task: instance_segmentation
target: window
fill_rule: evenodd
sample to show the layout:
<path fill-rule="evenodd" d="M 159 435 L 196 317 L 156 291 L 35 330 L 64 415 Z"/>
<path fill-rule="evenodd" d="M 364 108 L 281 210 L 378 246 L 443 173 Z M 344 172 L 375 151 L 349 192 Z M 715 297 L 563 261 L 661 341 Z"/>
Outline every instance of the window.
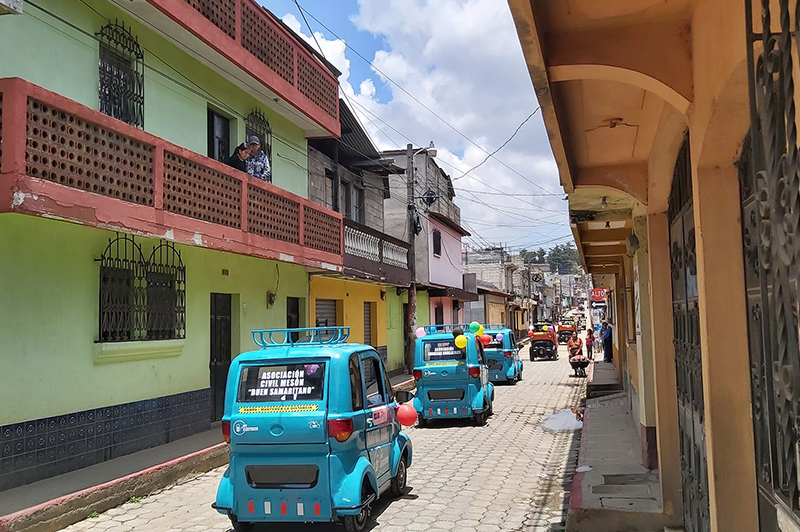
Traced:
<path fill-rule="evenodd" d="M 99 342 L 118 342 L 180 339 L 185 338 L 185 270 L 180 254 L 171 242 L 161 242 L 146 261 L 141 247 L 132 236 L 119 235 L 110 241 L 100 259 L 100 305 Z"/>
<path fill-rule="evenodd" d="M 365 385 L 367 402 L 369 407 L 381 405 L 386 403 L 385 387 L 383 377 L 378 359 L 372 356 L 368 356 L 362 359 L 363 376 Z"/>
<path fill-rule="evenodd" d="M 100 44 L 99 51 L 99 111 L 139 128 L 144 128 L 144 68 L 143 53 L 137 41 L 128 29 L 121 25 L 110 23 L 102 27 L 98 35 Z"/>
<path fill-rule="evenodd" d="M 324 191 L 324 196 L 325 206 L 331 209 L 335 210 L 334 199 L 334 177 L 335 179 L 334 171 L 326 168 L 325 170 Z"/>
<path fill-rule="evenodd" d="M 353 187 L 352 192 L 352 219 L 357 222 L 364 223 L 365 213 L 364 203 L 365 199 L 364 190 L 363 188 Z"/>
<path fill-rule="evenodd" d="M 349 371 L 351 390 L 352 411 L 363 410 L 363 398 L 362 381 L 357 358 L 357 355 L 351 355 L 349 362 Z"/>
<path fill-rule="evenodd" d="M 229 119 L 208 108 L 208 132 L 207 136 L 208 140 L 208 157 L 223 162 L 227 160 L 230 154 L 230 124 Z"/>
<path fill-rule="evenodd" d="M 261 110 L 255 109 L 245 119 L 245 128 L 246 138 L 253 136 L 258 137 L 261 144 L 261 149 L 266 154 L 271 170 L 272 166 L 272 130 L 269 121 Z"/>
<path fill-rule="evenodd" d="M 442 303 L 437 303 L 434 308 L 435 320 L 435 325 L 440 325 L 444 324 L 444 314 L 443 307 Z"/>
<path fill-rule="evenodd" d="M 352 211 L 351 210 L 351 187 L 348 181 L 340 180 L 340 193 L 341 203 L 339 206 L 342 213 L 346 218 L 351 218 Z"/>
<path fill-rule="evenodd" d="M 442 249 L 441 234 L 440 230 L 434 228 L 433 233 L 433 252 L 434 256 L 440 257 L 442 253 Z"/>
<path fill-rule="evenodd" d="M 260 366 L 244 366 L 239 377 L 238 402 L 276 402 L 299 401 L 320 401 L 324 398 L 325 362 L 310 362 L 295 364 L 271 364 Z"/>

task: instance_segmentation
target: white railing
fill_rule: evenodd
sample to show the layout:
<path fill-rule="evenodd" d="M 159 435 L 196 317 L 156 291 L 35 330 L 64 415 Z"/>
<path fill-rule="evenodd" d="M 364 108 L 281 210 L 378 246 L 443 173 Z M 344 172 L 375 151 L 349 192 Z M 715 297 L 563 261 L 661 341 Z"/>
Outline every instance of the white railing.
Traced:
<path fill-rule="evenodd" d="M 353 227 L 345 226 L 345 230 L 344 234 L 345 240 L 345 252 L 352 255 L 377 262 L 380 262 L 380 239 L 376 236 L 370 235 Z"/>
<path fill-rule="evenodd" d="M 393 243 L 387 241 L 383 241 L 383 262 L 386 264 L 403 268 L 408 268 L 408 249 Z"/>

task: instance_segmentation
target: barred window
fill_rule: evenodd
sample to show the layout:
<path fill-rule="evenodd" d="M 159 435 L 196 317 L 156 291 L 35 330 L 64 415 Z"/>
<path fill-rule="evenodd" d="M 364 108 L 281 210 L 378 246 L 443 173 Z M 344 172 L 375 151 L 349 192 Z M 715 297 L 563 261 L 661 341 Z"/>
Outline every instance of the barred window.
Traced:
<path fill-rule="evenodd" d="M 98 35 L 100 43 L 99 56 L 99 108 L 101 112 L 140 128 L 144 128 L 144 61 L 141 47 L 128 29 L 116 23 L 110 23 L 102 27 Z"/>
<path fill-rule="evenodd" d="M 98 262 L 100 262 L 100 305 L 99 342 L 114 342 L 180 339 L 185 338 L 185 270 L 180 254 L 171 242 L 162 242 L 150 254 L 149 259 L 145 259 L 141 247 L 131 235 L 117 235 L 109 243 Z"/>
<path fill-rule="evenodd" d="M 272 130 L 269 121 L 264 114 L 260 110 L 256 109 L 251 112 L 245 119 L 245 124 L 246 138 L 253 136 L 257 136 L 261 144 L 261 148 L 267 156 L 270 166 L 272 170 Z"/>

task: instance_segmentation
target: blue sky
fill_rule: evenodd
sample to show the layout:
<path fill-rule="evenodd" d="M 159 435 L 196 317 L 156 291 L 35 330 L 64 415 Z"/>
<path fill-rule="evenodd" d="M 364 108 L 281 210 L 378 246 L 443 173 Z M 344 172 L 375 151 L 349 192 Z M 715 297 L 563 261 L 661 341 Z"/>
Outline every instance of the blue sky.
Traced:
<path fill-rule="evenodd" d="M 438 150 L 437 163 L 453 178 L 464 227 L 473 234 L 466 242 L 474 247 L 502 243 L 514 248 L 548 247 L 571 239 L 563 193 L 540 114 L 536 114 L 499 153 L 477 169 L 463 175 L 503 143 L 538 105 L 506 0 L 300 0 L 300 5 L 328 28 L 307 17 L 324 55 L 343 72 L 339 87 L 380 150 L 403 148 L 409 140 L 420 147 L 433 140 Z M 259 0 L 262 4 L 315 46 L 293 0 Z M 371 61 L 375 68 L 367 64 L 340 39 Z M 408 94 L 427 105 L 427 110 Z M 390 83 L 381 72 L 398 84 Z"/>

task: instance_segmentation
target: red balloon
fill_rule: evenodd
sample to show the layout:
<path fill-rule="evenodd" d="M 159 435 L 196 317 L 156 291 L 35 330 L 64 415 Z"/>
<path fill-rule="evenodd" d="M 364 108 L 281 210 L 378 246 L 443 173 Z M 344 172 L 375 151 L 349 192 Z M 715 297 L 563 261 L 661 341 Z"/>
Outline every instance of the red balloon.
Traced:
<path fill-rule="evenodd" d="M 406 403 L 401 405 L 398 409 L 397 414 L 397 418 L 401 425 L 406 426 L 413 426 L 416 422 L 417 418 L 417 414 L 415 410 L 411 404 Z"/>
<path fill-rule="evenodd" d="M 534 334 L 534 330 L 529 330 L 528 333 L 528 335 L 532 337 Z"/>
<path fill-rule="evenodd" d="M 485 334 L 480 337 L 480 341 L 484 344 L 482 345 L 488 345 L 492 342 L 492 338 L 490 335 L 486 334 Z"/>

